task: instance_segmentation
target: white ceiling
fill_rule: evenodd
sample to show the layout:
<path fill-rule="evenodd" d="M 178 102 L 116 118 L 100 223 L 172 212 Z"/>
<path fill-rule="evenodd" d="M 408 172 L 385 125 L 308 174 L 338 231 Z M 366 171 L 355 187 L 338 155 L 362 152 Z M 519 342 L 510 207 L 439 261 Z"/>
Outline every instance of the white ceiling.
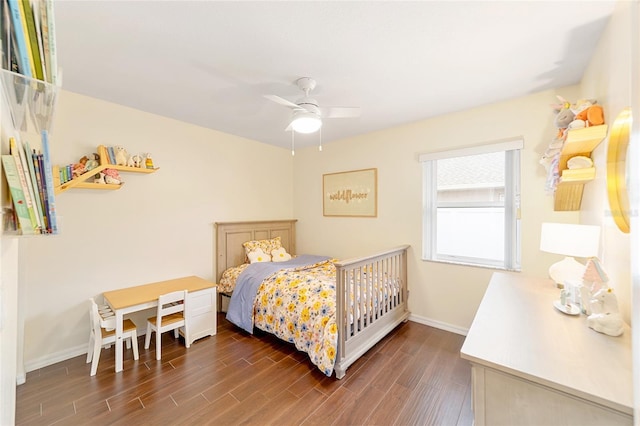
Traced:
<path fill-rule="evenodd" d="M 274 94 L 295 102 L 302 94 L 293 82 L 303 76 L 315 78 L 319 84 L 312 94 L 322 106 L 361 106 L 360 118 L 326 119 L 322 129 L 323 143 L 548 89 L 578 83 L 613 10 L 615 1 L 293 1 L 81 1 L 55 0 L 58 60 L 63 72 L 63 89 L 281 147 L 290 147 L 291 135 L 285 131 L 292 111 L 264 98 L 264 94 Z M 318 134 L 296 136 L 296 147 L 318 143 Z"/>

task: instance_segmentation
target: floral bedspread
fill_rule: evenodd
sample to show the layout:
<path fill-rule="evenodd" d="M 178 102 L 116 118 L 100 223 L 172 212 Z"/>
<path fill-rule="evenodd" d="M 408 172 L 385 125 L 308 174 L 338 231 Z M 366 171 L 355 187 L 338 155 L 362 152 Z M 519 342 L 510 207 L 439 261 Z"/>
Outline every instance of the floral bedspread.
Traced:
<path fill-rule="evenodd" d="M 254 307 L 254 326 L 273 334 L 284 340 L 295 344 L 296 348 L 307 353 L 311 361 L 328 377 L 332 374 L 337 356 L 336 291 L 336 269 L 334 264 L 335 258 L 306 266 L 283 270 L 271 275 L 260 284 Z"/>

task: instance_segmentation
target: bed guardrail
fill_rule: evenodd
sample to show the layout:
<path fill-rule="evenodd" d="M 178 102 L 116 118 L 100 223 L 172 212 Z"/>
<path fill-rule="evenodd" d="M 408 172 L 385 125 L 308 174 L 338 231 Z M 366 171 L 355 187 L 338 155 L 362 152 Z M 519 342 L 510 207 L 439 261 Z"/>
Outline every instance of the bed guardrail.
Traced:
<path fill-rule="evenodd" d="M 410 245 L 403 245 L 368 256 L 336 262 L 336 298 L 338 337 L 338 349 L 335 369 L 337 378 L 343 378 L 347 368 L 356 360 L 400 323 L 407 320 L 409 313 L 407 303 L 408 294 L 407 283 L 407 251 Z"/>

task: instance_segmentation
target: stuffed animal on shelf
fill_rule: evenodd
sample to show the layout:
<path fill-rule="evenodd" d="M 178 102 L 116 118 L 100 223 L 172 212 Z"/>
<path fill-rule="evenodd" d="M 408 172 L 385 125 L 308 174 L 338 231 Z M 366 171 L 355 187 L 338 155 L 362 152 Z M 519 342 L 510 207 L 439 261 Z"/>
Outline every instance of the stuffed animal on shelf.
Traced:
<path fill-rule="evenodd" d="M 72 169 L 72 177 L 75 178 L 83 174 L 87 171 L 86 166 L 86 162 L 88 161 L 88 157 L 84 156 L 78 161 L 80 162 L 73 164 Z"/>
<path fill-rule="evenodd" d="M 85 164 L 86 170 L 89 171 L 98 167 L 99 163 L 99 156 L 97 153 L 93 153 L 93 159 L 88 159 Z"/>
<path fill-rule="evenodd" d="M 588 316 L 587 321 L 588 326 L 598 332 L 612 336 L 620 336 L 623 332 L 623 321 L 618 309 L 617 299 L 612 289 L 603 287 L 594 294 L 590 303 L 592 314 Z"/>
<path fill-rule="evenodd" d="M 140 168 L 142 167 L 142 160 L 143 162 L 142 156 L 138 154 L 135 154 L 130 156 L 127 162 L 127 166 L 131 167 Z"/>
<path fill-rule="evenodd" d="M 126 149 L 121 146 L 117 146 L 114 148 L 115 154 L 115 159 L 116 165 L 127 165 L 128 155 Z"/>
<path fill-rule="evenodd" d="M 118 171 L 114 169 L 107 168 L 104 171 L 105 178 L 104 176 L 105 183 L 119 185 L 123 183 L 123 181 L 120 176 Z"/>
<path fill-rule="evenodd" d="M 99 184 L 106 184 L 105 179 L 105 173 L 101 172 L 94 176 L 94 183 Z"/>
<path fill-rule="evenodd" d="M 575 114 L 571 108 L 572 104 L 561 96 L 558 95 L 557 98 L 562 102 L 559 104 L 552 104 L 552 107 L 556 115 L 554 123 L 558 130 L 557 138 L 564 139 L 565 132 L 570 123 L 575 119 Z"/>
<path fill-rule="evenodd" d="M 575 116 L 574 120 L 568 125 L 568 129 L 576 129 L 605 124 L 604 123 L 604 117 L 603 108 L 595 103 L 598 101 L 594 99 L 581 99 L 576 102 L 576 104 L 571 106 L 571 110 L 574 112 Z"/>
<path fill-rule="evenodd" d="M 154 167 L 153 159 L 152 158 L 150 153 L 146 153 L 145 156 L 144 162 L 145 168 L 149 169 L 153 169 Z"/>

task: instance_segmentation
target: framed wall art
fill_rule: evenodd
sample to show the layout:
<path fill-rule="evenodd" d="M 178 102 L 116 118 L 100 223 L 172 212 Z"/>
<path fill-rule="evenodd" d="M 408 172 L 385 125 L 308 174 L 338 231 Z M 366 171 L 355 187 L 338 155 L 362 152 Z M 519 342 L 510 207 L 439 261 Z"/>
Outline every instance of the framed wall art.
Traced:
<path fill-rule="evenodd" d="M 359 170 L 327 174 L 323 174 L 323 216 L 377 217 L 377 168 Z"/>

